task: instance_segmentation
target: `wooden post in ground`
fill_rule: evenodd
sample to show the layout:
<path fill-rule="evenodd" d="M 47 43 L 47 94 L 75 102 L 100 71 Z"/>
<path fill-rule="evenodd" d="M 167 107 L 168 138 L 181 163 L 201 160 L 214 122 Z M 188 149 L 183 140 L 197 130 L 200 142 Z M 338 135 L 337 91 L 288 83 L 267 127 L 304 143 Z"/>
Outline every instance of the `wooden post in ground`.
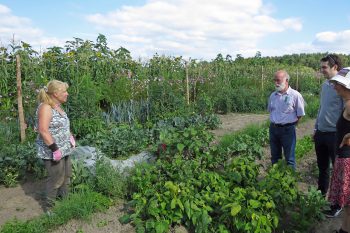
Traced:
<path fill-rule="evenodd" d="M 296 77 L 297 75 L 296 86 L 296 90 L 300 91 L 299 90 L 299 71 L 297 67 L 297 73 Z"/>
<path fill-rule="evenodd" d="M 264 89 L 264 68 L 265 67 L 261 66 L 261 86 L 262 92 Z"/>
<path fill-rule="evenodd" d="M 26 125 L 24 119 L 24 113 L 22 99 L 22 92 L 21 77 L 21 73 L 20 56 L 18 55 L 16 55 L 16 71 L 17 89 L 17 96 L 18 108 L 18 112 L 20 127 L 20 136 L 21 142 L 24 142 L 25 140 L 26 135 L 25 134 Z"/>
<path fill-rule="evenodd" d="M 188 62 L 185 62 L 186 79 L 186 97 L 187 105 L 188 105 L 190 104 L 189 99 L 189 81 L 188 66 Z"/>

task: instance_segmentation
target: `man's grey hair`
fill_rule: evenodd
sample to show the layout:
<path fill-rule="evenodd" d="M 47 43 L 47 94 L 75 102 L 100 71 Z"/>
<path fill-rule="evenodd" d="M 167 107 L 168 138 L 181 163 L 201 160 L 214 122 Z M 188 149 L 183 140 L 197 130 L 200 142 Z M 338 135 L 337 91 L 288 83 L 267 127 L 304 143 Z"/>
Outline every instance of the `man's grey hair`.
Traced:
<path fill-rule="evenodd" d="M 286 71 L 285 73 L 285 77 L 288 82 L 290 78 L 290 77 L 288 73 Z"/>
<path fill-rule="evenodd" d="M 285 78 L 289 83 L 290 77 L 286 70 L 279 70 L 275 73 L 277 74 L 278 73 L 284 73 L 284 76 Z"/>

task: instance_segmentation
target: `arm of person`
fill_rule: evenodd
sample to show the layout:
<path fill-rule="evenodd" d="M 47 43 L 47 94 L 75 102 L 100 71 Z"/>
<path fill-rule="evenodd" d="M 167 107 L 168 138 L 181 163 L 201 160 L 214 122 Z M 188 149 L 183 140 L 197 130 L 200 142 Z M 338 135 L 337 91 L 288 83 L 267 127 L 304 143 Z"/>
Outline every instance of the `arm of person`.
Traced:
<path fill-rule="evenodd" d="M 297 122 L 295 123 L 298 123 L 302 117 L 303 116 L 305 116 L 304 101 L 304 100 L 300 93 L 297 96 L 296 102 L 296 106 Z"/>
<path fill-rule="evenodd" d="M 345 119 L 350 120 L 350 102 L 348 101 L 347 101 L 344 106 L 345 108 L 344 112 L 342 113 L 345 115 L 343 115 Z"/>
<path fill-rule="evenodd" d="M 297 122 L 295 123 L 298 123 L 302 117 L 303 116 L 297 116 Z"/>
<path fill-rule="evenodd" d="M 54 140 L 50 132 L 49 131 L 49 125 L 52 119 L 52 115 L 51 106 L 47 104 L 42 104 L 39 109 L 38 114 L 38 131 L 46 145 L 48 145 L 48 146 L 54 143 Z"/>
<path fill-rule="evenodd" d="M 348 134 L 344 135 L 343 139 L 339 147 L 340 148 L 344 146 L 345 145 L 350 146 L 350 133 L 346 133 Z"/>
<path fill-rule="evenodd" d="M 345 112 L 344 110 L 343 115 L 346 120 L 350 120 L 350 102 L 347 102 L 344 104 L 345 108 Z M 346 133 L 348 134 L 345 134 L 341 143 L 339 147 L 341 148 L 342 147 L 345 145 L 350 146 L 350 133 Z"/>

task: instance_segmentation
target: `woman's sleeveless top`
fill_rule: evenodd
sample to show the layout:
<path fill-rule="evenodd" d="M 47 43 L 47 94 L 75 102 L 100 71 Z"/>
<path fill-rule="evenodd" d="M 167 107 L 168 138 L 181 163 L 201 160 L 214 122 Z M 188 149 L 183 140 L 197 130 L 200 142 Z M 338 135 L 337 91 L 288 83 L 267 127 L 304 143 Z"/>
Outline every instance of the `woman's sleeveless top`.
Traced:
<path fill-rule="evenodd" d="M 70 142 L 70 122 L 65 112 L 62 116 L 56 109 L 52 109 L 52 119 L 49 125 L 49 131 L 58 147 L 61 150 L 63 158 L 72 152 L 72 148 Z M 42 159 L 53 159 L 52 152 L 44 142 L 40 134 L 38 134 L 36 141 L 38 157 Z M 36 111 L 36 128 L 38 128 L 38 112 L 40 105 Z"/>
<path fill-rule="evenodd" d="M 345 134 L 350 133 L 350 121 L 344 118 L 343 114 L 343 112 L 337 122 L 336 126 L 337 132 L 337 139 L 336 152 L 338 156 L 338 158 L 350 158 L 350 146 L 346 146 L 346 145 L 341 148 L 339 148 Z"/>

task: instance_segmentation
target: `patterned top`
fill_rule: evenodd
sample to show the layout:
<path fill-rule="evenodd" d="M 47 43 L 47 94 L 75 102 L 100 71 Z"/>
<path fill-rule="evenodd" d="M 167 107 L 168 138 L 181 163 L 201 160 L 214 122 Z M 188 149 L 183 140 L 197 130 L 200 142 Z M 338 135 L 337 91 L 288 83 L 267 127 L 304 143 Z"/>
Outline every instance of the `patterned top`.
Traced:
<path fill-rule="evenodd" d="M 67 115 L 65 112 L 62 116 L 56 109 L 52 109 L 52 119 L 49 125 L 49 131 L 58 147 L 62 153 L 62 157 L 68 156 L 72 152 L 72 148 L 70 142 L 70 123 Z M 38 157 L 42 159 L 52 159 L 52 152 L 45 143 L 39 133 L 36 141 Z M 36 128 L 38 128 L 38 110 L 41 104 L 36 111 Z"/>

